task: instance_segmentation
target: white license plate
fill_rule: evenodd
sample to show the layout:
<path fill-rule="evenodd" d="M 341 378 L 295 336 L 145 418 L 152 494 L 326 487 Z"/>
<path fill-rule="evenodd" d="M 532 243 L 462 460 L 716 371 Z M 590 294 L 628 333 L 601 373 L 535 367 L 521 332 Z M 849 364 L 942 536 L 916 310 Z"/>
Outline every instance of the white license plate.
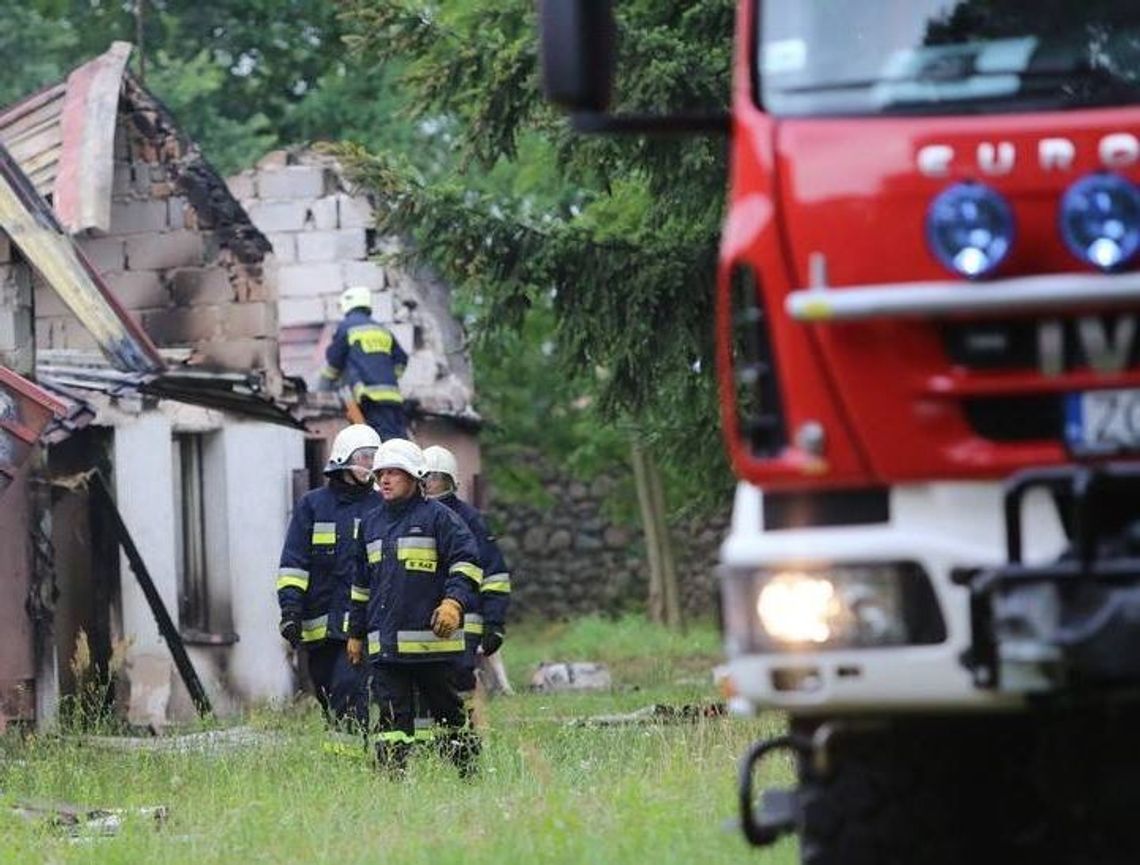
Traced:
<path fill-rule="evenodd" d="M 1093 390 L 1066 396 L 1064 432 L 1069 447 L 1076 452 L 1090 454 L 1109 454 L 1140 449 L 1140 389 Z"/>

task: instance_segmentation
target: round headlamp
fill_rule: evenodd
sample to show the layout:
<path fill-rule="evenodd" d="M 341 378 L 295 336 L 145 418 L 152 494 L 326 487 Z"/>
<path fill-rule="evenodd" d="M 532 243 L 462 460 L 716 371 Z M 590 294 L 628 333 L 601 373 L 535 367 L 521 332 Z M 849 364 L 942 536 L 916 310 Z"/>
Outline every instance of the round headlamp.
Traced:
<path fill-rule="evenodd" d="M 983 278 L 993 272 L 1007 257 L 1012 247 L 1014 236 L 1014 220 L 1012 210 L 1004 198 L 995 190 L 981 183 L 963 182 L 949 187 L 937 196 L 930 205 L 926 219 L 926 234 L 931 251 L 945 267 L 959 275 L 971 279 Z"/>
<path fill-rule="evenodd" d="M 1118 175 L 1106 172 L 1089 175 L 1076 182 L 1065 192 L 1060 205 L 1060 226 L 1063 240 L 1073 254 L 1083 261 L 1104 271 L 1119 269 L 1129 263 L 1140 250 L 1140 191 L 1129 181 Z"/>

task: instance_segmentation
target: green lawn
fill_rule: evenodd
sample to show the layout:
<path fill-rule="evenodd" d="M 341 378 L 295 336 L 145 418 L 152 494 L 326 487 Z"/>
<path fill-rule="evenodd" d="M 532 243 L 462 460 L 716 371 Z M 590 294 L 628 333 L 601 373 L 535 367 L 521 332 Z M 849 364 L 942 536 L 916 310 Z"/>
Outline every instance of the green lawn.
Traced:
<path fill-rule="evenodd" d="M 451 767 L 426 753 L 417 758 L 406 781 L 396 784 L 379 775 L 363 758 L 325 753 L 318 715 L 311 708 L 254 712 L 245 721 L 266 734 L 262 743 L 204 754 L 109 751 L 74 738 L 0 739 L 0 863 L 242 863 L 428 863 L 432 865 L 533 862 L 643 863 L 794 862 L 794 845 L 786 843 L 773 853 L 757 854 L 724 821 L 733 815 L 736 762 L 750 741 L 780 725 L 777 718 L 706 720 L 686 725 L 589 728 L 573 721 L 593 714 L 625 711 L 658 702 L 678 703 L 714 700 L 709 672 L 716 659 L 718 640 L 710 627 L 693 628 L 686 636 L 670 635 L 633 618 L 615 622 L 587 620 L 563 627 L 512 629 L 506 655 L 515 686 L 523 685 L 537 660 L 604 660 L 612 666 L 616 684 L 614 693 L 583 695 L 520 694 L 491 702 L 480 778 L 460 783 Z M 144 818 L 128 819 L 117 837 L 77 841 L 44 821 L 28 821 L 11 813 L 11 805 L 30 800 L 52 800 L 101 807 L 167 805 L 170 819 L 158 830 Z"/>

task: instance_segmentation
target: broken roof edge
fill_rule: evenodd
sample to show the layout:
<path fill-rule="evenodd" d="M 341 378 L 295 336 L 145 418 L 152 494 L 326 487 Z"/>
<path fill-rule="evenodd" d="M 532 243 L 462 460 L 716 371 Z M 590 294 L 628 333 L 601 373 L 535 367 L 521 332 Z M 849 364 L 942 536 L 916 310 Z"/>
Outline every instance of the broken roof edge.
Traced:
<path fill-rule="evenodd" d="M 0 143 L 0 225 L 20 251 L 24 258 L 54 290 L 94 338 L 108 359 L 121 369 L 151 372 L 161 370 L 164 366 L 156 347 L 142 328 L 125 310 L 73 239 L 66 233 L 48 204 L 37 192 L 21 168 Z"/>

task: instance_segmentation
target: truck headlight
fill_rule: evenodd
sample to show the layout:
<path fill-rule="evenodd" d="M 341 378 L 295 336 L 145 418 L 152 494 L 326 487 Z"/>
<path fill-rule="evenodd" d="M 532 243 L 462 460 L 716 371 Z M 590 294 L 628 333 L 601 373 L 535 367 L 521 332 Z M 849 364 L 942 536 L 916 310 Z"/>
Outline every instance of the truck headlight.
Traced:
<path fill-rule="evenodd" d="M 918 564 L 902 562 L 882 564 L 842 564 L 726 573 L 723 592 L 726 633 L 730 652 L 863 648 L 942 642 L 946 636 L 945 627 L 930 581 Z"/>

